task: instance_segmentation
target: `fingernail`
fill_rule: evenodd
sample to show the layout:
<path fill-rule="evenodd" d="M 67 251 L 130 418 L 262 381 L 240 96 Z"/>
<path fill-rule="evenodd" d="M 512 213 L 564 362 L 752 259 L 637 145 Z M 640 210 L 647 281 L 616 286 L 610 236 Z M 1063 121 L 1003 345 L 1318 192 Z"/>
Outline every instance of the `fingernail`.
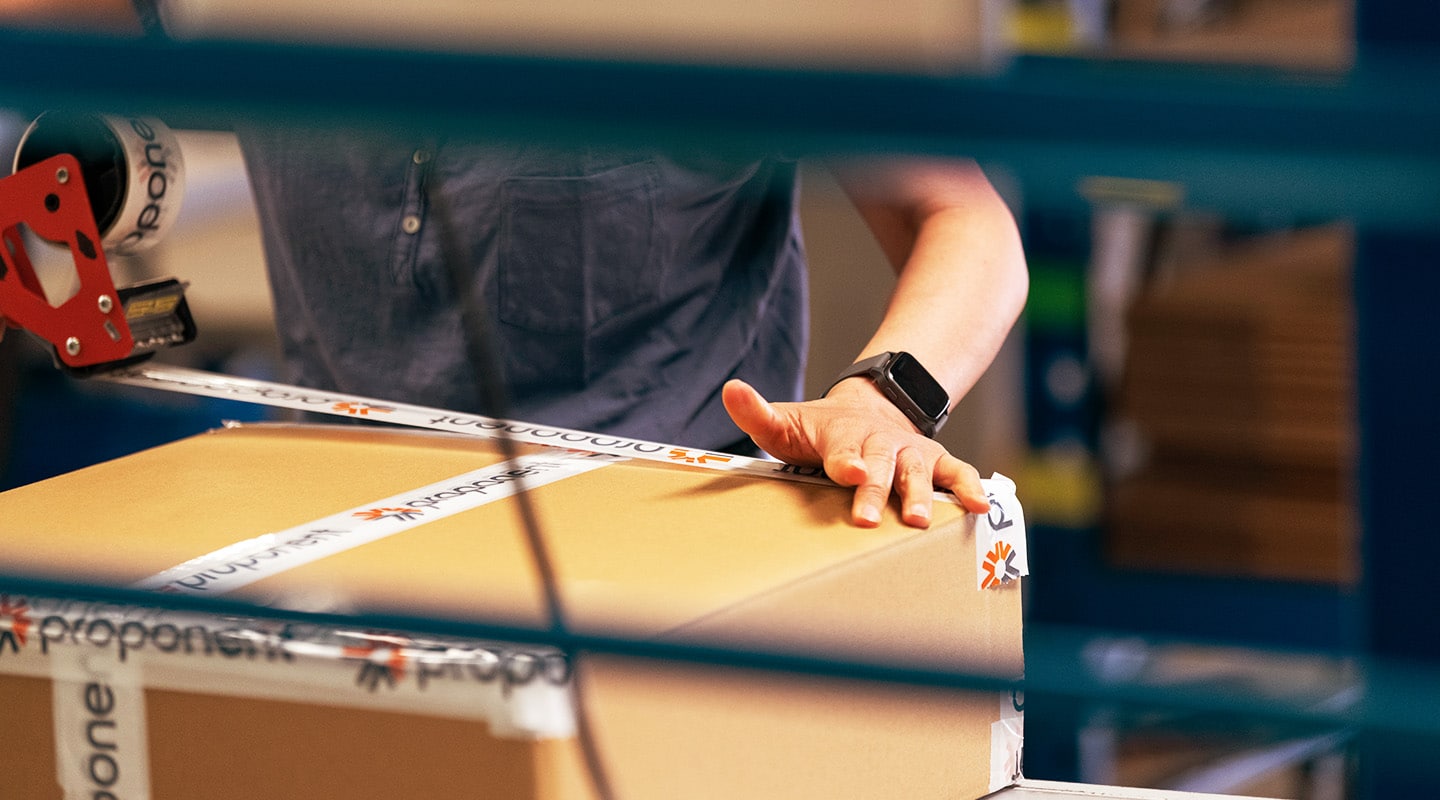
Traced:
<path fill-rule="evenodd" d="M 880 513 L 879 509 L 873 506 L 865 506 L 858 510 L 859 516 L 862 522 L 872 525 L 877 525 L 880 521 Z"/>
<path fill-rule="evenodd" d="M 910 519 L 926 524 L 930 521 L 930 509 L 923 504 L 914 504 L 909 507 L 907 513 Z"/>

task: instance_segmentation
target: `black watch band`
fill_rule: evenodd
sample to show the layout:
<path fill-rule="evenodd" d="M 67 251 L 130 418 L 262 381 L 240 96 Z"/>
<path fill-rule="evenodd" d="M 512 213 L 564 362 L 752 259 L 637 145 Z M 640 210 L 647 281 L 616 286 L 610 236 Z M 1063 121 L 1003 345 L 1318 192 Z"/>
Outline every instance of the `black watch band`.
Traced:
<path fill-rule="evenodd" d="M 830 388 L 842 381 L 855 376 L 867 376 L 893 404 L 897 406 L 924 435 L 933 438 L 948 418 L 950 398 L 943 388 L 915 357 L 905 352 L 886 352 L 855 363 L 841 373 L 832 383 Z"/>

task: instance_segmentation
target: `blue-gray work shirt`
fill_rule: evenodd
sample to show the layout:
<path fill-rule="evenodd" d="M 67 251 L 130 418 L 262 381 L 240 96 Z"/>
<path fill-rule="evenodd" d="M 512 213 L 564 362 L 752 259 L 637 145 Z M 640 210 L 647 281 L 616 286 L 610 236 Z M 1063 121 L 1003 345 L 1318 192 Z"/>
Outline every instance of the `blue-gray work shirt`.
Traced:
<path fill-rule="evenodd" d="M 720 388 L 729 377 L 744 378 L 773 400 L 799 399 L 808 328 L 804 255 L 797 213 L 798 172 L 794 161 L 767 157 L 744 163 L 703 156 L 668 156 L 594 148 L 560 151 L 539 147 L 405 141 L 313 131 L 242 131 L 241 141 L 258 206 L 278 326 L 293 379 L 303 384 L 462 411 L 494 413 L 482 400 L 477 381 L 504 381 L 514 419 L 714 449 L 744 440 L 720 404 Z M 441 251 L 448 216 L 463 279 L 471 283 L 503 365 L 503 375 L 483 374 L 467 355 L 460 312 Z"/>

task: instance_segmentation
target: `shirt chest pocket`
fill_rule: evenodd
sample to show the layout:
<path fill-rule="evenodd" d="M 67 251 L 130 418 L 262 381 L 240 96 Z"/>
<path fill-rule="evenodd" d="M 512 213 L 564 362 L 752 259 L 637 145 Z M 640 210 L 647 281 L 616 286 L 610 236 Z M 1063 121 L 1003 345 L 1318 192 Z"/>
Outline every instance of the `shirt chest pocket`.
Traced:
<path fill-rule="evenodd" d="M 530 332 L 557 335 L 589 334 L 624 312 L 650 304 L 659 296 L 663 274 L 656 241 L 655 200 L 658 178 L 654 164 L 646 162 L 626 165 L 585 177 L 527 177 L 506 179 L 502 189 L 502 216 L 498 257 L 499 316 L 504 323 Z"/>

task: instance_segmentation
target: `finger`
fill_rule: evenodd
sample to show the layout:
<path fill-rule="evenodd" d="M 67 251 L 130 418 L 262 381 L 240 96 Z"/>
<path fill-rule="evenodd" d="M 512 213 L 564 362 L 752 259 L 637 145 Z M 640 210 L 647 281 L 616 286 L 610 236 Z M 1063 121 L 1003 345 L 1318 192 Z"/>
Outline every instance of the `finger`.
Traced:
<path fill-rule="evenodd" d="M 858 446 L 836 447 L 825 453 L 823 464 L 824 471 L 830 479 L 843 486 L 861 486 L 869 477 L 869 468 Z"/>
<path fill-rule="evenodd" d="M 906 447 L 897 455 L 895 489 L 900 498 L 902 513 L 902 521 L 911 526 L 923 528 L 929 526 L 932 516 L 934 480 L 928 461 L 920 450 L 914 447 Z"/>
<path fill-rule="evenodd" d="M 872 440 L 867 445 L 863 454 L 866 473 L 865 479 L 857 485 L 852 511 L 854 523 L 866 527 L 874 527 L 880 523 L 884 508 L 889 500 L 896 472 L 896 453 L 887 443 Z"/>
<path fill-rule="evenodd" d="M 985 513 L 989 511 L 989 503 L 978 473 L 973 466 L 947 453 L 937 462 L 934 474 L 934 485 L 952 491 L 964 509 L 972 513 Z"/>

